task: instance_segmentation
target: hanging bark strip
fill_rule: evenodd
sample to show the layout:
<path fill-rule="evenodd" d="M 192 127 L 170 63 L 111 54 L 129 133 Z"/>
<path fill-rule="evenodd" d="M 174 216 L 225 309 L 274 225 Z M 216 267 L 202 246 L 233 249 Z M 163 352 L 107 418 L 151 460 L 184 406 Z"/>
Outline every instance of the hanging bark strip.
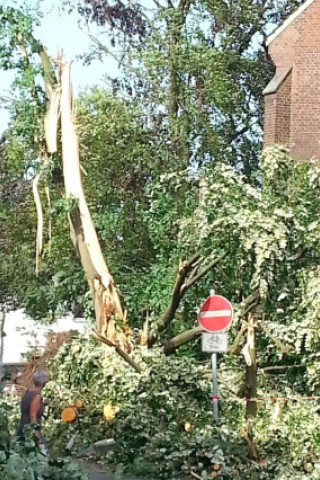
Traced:
<path fill-rule="evenodd" d="M 97 331 L 101 337 L 107 338 L 122 347 L 127 352 L 131 350 L 130 331 L 126 334 L 117 327 L 116 318 L 125 323 L 126 321 L 114 282 L 105 262 L 86 200 L 83 189 L 79 157 L 79 144 L 73 120 L 72 103 L 72 92 L 70 78 L 70 63 L 59 61 L 61 72 L 61 133 L 62 143 L 63 173 L 66 197 L 74 203 L 69 218 L 71 238 L 78 253 L 87 278 L 94 301 Z"/>
<path fill-rule="evenodd" d="M 42 156 L 44 157 L 40 159 L 41 163 L 39 172 L 34 179 L 32 185 L 34 200 L 36 206 L 37 220 L 36 250 L 36 265 L 35 272 L 37 277 L 39 275 L 40 267 L 40 260 L 43 248 L 43 240 L 44 218 L 42 204 L 40 195 L 39 190 L 39 184 L 42 177 L 43 172 L 49 165 L 50 161 L 46 154 Z M 48 207 L 51 208 L 50 195 L 50 189 L 46 185 L 45 190 L 47 197 Z M 49 220 L 48 232 L 49 236 L 49 243 L 51 240 L 51 220 Z"/>
<path fill-rule="evenodd" d="M 40 256 L 42 252 L 43 242 L 43 213 L 40 195 L 39 192 L 38 187 L 41 176 L 41 170 L 36 176 L 33 181 L 32 187 L 33 191 L 34 201 L 36 206 L 37 220 L 37 224 L 36 247 L 36 266 L 35 271 L 37 277 L 39 273 Z"/>
<path fill-rule="evenodd" d="M 3 361 L 4 345 L 4 340 L 5 334 L 4 332 L 6 316 L 5 313 L 5 309 L 2 304 L 0 307 L 0 360 L 1 364 Z"/>

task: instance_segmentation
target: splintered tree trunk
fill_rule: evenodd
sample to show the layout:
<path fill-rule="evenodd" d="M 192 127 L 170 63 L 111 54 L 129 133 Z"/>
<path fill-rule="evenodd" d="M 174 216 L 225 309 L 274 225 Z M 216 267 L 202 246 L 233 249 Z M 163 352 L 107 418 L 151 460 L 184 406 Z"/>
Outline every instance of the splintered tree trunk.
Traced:
<path fill-rule="evenodd" d="M 0 308 L 0 363 L 4 362 L 3 361 L 4 349 L 4 340 L 5 332 L 4 334 L 5 320 L 5 312 L 4 308 Z"/>
<path fill-rule="evenodd" d="M 97 328 L 99 334 L 122 346 L 126 351 L 130 350 L 129 330 L 127 335 L 116 327 L 116 319 L 124 321 L 124 315 L 119 297 L 112 277 L 108 269 L 101 250 L 97 235 L 87 204 L 83 188 L 80 168 L 78 139 L 73 121 L 72 102 L 72 93 L 70 79 L 70 64 L 61 62 L 61 121 L 62 143 L 63 173 L 66 197 L 74 201 L 75 205 L 72 209 L 69 218 L 71 238 L 79 256 L 88 281 L 94 302 Z"/>
<path fill-rule="evenodd" d="M 247 401 L 246 412 L 246 417 L 249 418 L 255 417 L 257 412 L 257 404 L 256 400 L 257 394 L 257 364 L 256 359 L 255 336 L 256 336 L 254 322 L 254 317 L 251 315 L 249 315 L 248 324 L 248 338 L 249 352 L 251 359 L 251 364 L 246 366 L 245 380 L 246 398 L 254 398 L 254 401 Z"/>

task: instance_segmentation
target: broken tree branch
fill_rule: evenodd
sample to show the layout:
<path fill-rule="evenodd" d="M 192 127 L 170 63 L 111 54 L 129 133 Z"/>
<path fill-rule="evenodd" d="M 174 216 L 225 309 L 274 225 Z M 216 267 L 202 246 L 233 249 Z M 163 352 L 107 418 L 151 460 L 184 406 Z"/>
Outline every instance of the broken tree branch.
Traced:
<path fill-rule="evenodd" d="M 151 331 L 149 335 L 148 342 L 149 348 L 153 345 L 159 333 L 164 330 L 174 317 L 175 313 L 179 306 L 181 300 L 185 292 L 183 288 L 184 283 L 187 276 L 190 272 L 195 266 L 196 262 L 198 262 L 201 254 L 197 253 L 188 261 L 182 263 L 179 269 L 179 271 L 172 291 L 170 303 L 158 322 Z"/>
<path fill-rule="evenodd" d="M 203 331 L 202 327 L 198 326 L 179 335 L 173 338 L 164 344 L 164 345 L 163 349 L 165 354 L 168 355 L 172 353 L 178 348 L 183 345 L 192 341 L 199 337 Z"/>
<path fill-rule="evenodd" d="M 120 347 L 110 340 L 106 338 L 101 336 L 98 332 L 92 330 L 91 335 L 91 336 L 101 342 L 110 347 L 114 348 L 117 353 L 140 374 L 142 373 L 142 368 Z"/>
<path fill-rule="evenodd" d="M 217 258 L 214 259 L 196 275 L 188 281 L 186 283 L 183 287 L 183 293 L 191 287 L 207 273 L 213 268 L 222 260 L 225 258 L 228 253 L 229 252 L 225 252 Z"/>
<path fill-rule="evenodd" d="M 232 345 L 230 346 L 228 350 L 231 354 L 235 355 L 239 355 L 240 353 L 240 343 L 248 327 L 246 322 L 241 328 L 237 334 Z"/>
<path fill-rule="evenodd" d="M 168 341 L 164 344 L 163 348 L 166 355 L 173 353 L 176 349 L 183 345 L 196 339 L 203 331 L 202 327 L 196 327 L 194 328 L 182 333 Z M 259 292 L 254 292 L 244 299 L 244 300 L 241 304 L 238 314 L 238 318 L 242 318 L 246 316 L 259 302 Z M 236 355 L 239 348 L 240 342 L 243 336 L 247 329 L 247 323 L 245 322 L 238 333 L 234 341 L 234 343 L 230 346 L 228 351 Z M 216 261 L 221 259 L 220 256 Z"/>
<path fill-rule="evenodd" d="M 273 342 L 281 351 L 283 354 L 287 355 L 292 349 L 292 347 L 284 344 L 284 343 L 273 335 L 269 330 L 265 324 L 262 320 L 259 320 L 257 326 L 261 328 L 264 332 Z"/>
<path fill-rule="evenodd" d="M 97 234 L 86 199 L 82 183 L 79 154 L 79 142 L 75 127 L 72 106 L 72 90 L 70 76 L 70 64 L 62 58 L 55 59 L 60 68 L 61 102 L 61 133 L 63 174 L 66 197 L 72 201 L 72 209 L 69 216 L 70 234 L 75 248 L 79 255 L 93 298 L 95 309 L 97 330 L 100 336 L 112 341 L 113 344 L 119 345 L 128 352 L 131 350 L 130 335 L 129 328 L 125 331 L 126 321 L 117 290 L 102 253 Z M 120 330 L 116 323 L 116 318 L 122 320 L 125 326 Z"/>
<path fill-rule="evenodd" d="M 156 340 L 160 332 L 166 329 L 174 317 L 182 299 L 186 292 L 190 288 L 203 277 L 221 261 L 227 255 L 227 251 L 217 258 L 213 259 L 208 265 L 204 267 L 199 271 L 199 267 L 204 261 L 204 260 L 199 253 L 195 254 L 189 261 L 183 262 L 180 268 L 172 291 L 170 303 L 158 322 L 150 332 L 148 340 L 148 346 L 151 347 Z"/>
<path fill-rule="evenodd" d="M 259 372 L 263 373 L 262 374 L 272 371 L 276 371 L 287 370 L 292 369 L 305 368 L 303 365 L 299 364 L 295 364 L 291 365 L 280 365 L 270 366 L 258 368 Z"/>
<path fill-rule="evenodd" d="M 253 293 L 248 296 L 241 302 L 240 307 L 240 311 L 238 315 L 239 318 L 245 317 L 246 315 L 252 311 L 255 306 L 257 306 L 260 300 L 260 296 L 258 291 L 254 291 Z"/>
<path fill-rule="evenodd" d="M 247 444 L 249 452 L 249 457 L 251 460 L 258 461 L 259 459 L 258 451 L 256 446 L 253 441 L 252 436 L 251 430 L 250 425 L 246 427 L 248 428 L 241 427 L 240 432 L 241 437 L 244 439 Z"/>

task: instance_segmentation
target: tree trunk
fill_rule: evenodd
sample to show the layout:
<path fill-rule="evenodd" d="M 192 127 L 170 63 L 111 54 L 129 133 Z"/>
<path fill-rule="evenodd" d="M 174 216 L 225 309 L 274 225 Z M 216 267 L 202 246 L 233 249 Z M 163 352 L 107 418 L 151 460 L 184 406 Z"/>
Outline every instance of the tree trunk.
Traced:
<path fill-rule="evenodd" d="M 171 125 L 171 138 L 175 155 L 179 161 L 179 169 L 187 168 L 189 159 L 189 150 L 188 139 L 189 121 L 185 109 L 182 108 L 181 115 L 179 119 L 179 107 L 184 107 L 182 82 L 179 75 L 179 60 L 182 37 L 182 29 L 185 24 L 190 7 L 190 0 L 180 0 L 179 4 L 170 18 L 168 26 L 169 44 L 169 79 L 168 106 L 169 118 Z M 186 186 L 183 180 L 180 196 L 183 196 Z"/>
<path fill-rule="evenodd" d="M 179 81 L 177 69 L 177 53 L 179 37 L 176 30 L 172 36 L 169 48 L 169 94 L 168 105 L 169 115 L 171 119 L 175 121 L 177 119 L 179 106 L 178 100 L 179 98 Z"/>
<path fill-rule="evenodd" d="M 120 345 L 126 351 L 130 350 L 130 332 L 127 328 L 127 334 L 117 328 L 116 319 L 125 322 L 125 318 L 114 282 L 105 262 L 86 200 L 83 188 L 80 168 L 78 139 L 73 121 L 72 102 L 72 93 L 70 79 L 70 64 L 61 62 L 61 121 L 62 143 L 63 173 L 66 197 L 75 203 L 69 216 L 71 239 L 79 255 L 94 301 L 97 330 L 100 336 L 107 338 Z"/>

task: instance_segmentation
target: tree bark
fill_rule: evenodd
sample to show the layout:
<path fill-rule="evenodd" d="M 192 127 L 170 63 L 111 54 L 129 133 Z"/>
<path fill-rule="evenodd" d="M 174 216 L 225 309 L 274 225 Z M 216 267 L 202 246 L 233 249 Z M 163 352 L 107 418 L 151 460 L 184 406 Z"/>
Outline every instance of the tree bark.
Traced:
<path fill-rule="evenodd" d="M 163 349 L 165 354 L 168 355 L 172 353 L 178 348 L 183 345 L 192 341 L 199 337 L 203 331 L 202 327 L 199 326 L 185 332 L 173 338 L 164 344 L 164 345 Z"/>

